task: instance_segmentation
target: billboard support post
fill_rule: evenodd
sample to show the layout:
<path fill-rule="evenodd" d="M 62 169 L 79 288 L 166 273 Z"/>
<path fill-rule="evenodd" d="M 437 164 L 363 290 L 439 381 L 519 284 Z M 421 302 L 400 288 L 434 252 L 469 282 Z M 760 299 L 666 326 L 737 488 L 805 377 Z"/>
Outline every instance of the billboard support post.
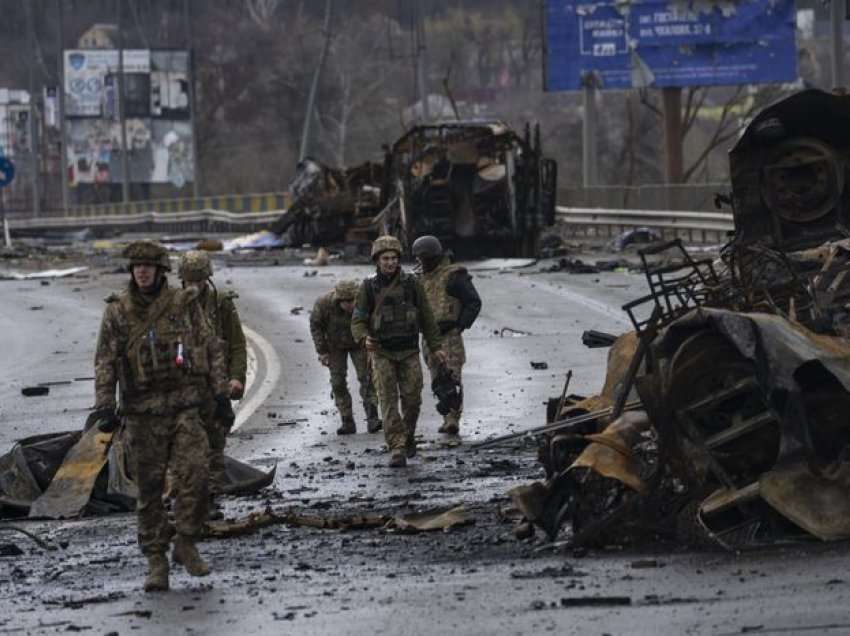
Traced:
<path fill-rule="evenodd" d="M 665 160 L 665 182 L 670 183 L 683 183 L 683 157 L 682 138 L 681 87 L 662 87 L 662 93 L 664 128 Z"/>
<path fill-rule="evenodd" d="M 587 187 L 598 185 L 597 131 L 597 119 L 596 100 L 597 92 L 596 77 L 594 73 L 586 73 L 583 83 L 583 110 L 582 143 L 583 186 Z"/>
<path fill-rule="evenodd" d="M 130 180 L 129 167 L 129 151 L 127 139 L 125 104 L 124 49 L 124 38 L 121 1 L 116 2 L 117 15 L 118 41 L 118 65 L 116 101 L 118 106 L 119 123 L 120 129 L 122 178 L 122 202 L 126 204 L 130 201 L 129 184 Z"/>
<path fill-rule="evenodd" d="M 32 211 L 34 217 L 40 217 L 40 206 L 41 202 L 39 176 L 39 147 L 37 119 L 37 108 L 34 73 L 35 56 L 35 36 L 33 10 L 32 3 L 26 1 L 27 36 L 30 60 L 28 67 L 29 104 L 29 144 L 32 198 Z"/>
<path fill-rule="evenodd" d="M 58 69 L 58 88 L 57 92 L 58 120 L 60 135 L 60 163 L 61 173 L 60 177 L 63 211 L 66 215 L 70 207 L 67 162 L 67 130 L 65 118 L 65 87 L 64 52 L 65 48 L 64 41 L 64 13 L 63 0 L 57 0 L 57 11 L 58 15 L 57 38 L 59 44 Z"/>

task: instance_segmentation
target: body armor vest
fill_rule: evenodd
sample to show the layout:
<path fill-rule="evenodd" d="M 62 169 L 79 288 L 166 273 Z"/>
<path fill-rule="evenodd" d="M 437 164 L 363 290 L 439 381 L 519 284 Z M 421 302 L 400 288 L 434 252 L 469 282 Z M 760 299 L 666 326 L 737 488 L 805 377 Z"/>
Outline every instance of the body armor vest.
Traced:
<path fill-rule="evenodd" d="M 376 277 L 369 279 L 370 293 L 374 308 L 370 320 L 370 326 L 373 337 L 377 338 L 381 346 L 388 351 L 398 351 L 418 348 L 419 321 L 415 281 L 410 274 L 401 272 L 397 281 L 389 290 L 381 287 Z M 383 304 L 377 308 L 378 300 L 385 291 Z"/>
<path fill-rule="evenodd" d="M 207 347 L 201 336 L 197 327 L 193 325 L 186 304 L 194 298 L 182 290 L 164 289 L 158 299 L 149 307 L 147 316 L 156 314 L 156 319 L 151 322 L 146 318 L 137 318 L 130 298 L 126 296 L 121 299 L 124 312 L 128 319 L 129 332 L 126 352 L 127 392 L 133 394 L 155 391 L 169 391 L 191 384 L 205 385 L 210 371 L 210 362 L 207 355 Z M 144 333 L 137 333 L 144 327 Z"/>
<path fill-rule="evenodd" d="M 448 294 L 447 287 L 451 276 L 464 268 L 458 265 L 450 263 L 445 257 L 434 270 L 422 274 L 421 278 L 423 286 L 436 320 L 439 323 L 448 321 L 456 322 L 460 315 L 462 307 L 460 300 Z"/>
<path fill-rule="evenodd" d="M 347 350 L 358 348 L 351 333 L 351 314 L 343 310 L 336 301 L 332 301 L 332 306 L 329 313 L 326 336 L 329 345 L 334 348 Z"/>

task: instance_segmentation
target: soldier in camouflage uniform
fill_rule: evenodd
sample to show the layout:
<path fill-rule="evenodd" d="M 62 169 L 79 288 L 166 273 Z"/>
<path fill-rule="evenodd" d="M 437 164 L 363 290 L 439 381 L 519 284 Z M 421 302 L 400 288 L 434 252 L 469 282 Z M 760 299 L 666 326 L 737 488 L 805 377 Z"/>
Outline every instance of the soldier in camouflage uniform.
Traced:
<path fill-rule="evenodd" d="M 374 390 L 369 371 L 366 348 L 355 344 L 351 331 L 351 317 L 359 285 L 354 281 L 340 281 L 333 290 L 322 296 L 316 302 L 310 317 L 310 329 L 320 363 L 329 368 L 333 396 L 342 421 L 341 427 L 336 432 L 340 435 L 356 433 L 356 427 L 352 411 L 352 399 L 347 386 L 347 358 L 351 358 L 360 386 L 360 395 L 367 418 L 367 429 L 370 434 L 381 430 L 381 422 L 378 415 Z"/>
<path fill-rule="evenodd" d="M 223 342 L 229 382 L 229 398 L 241 399 L 244 394 L 247 369 L 247 350 L 245 337 L 234 301 L 239 296 L 233 291 L 218 292 L 211 280 L 214 271 L 208 255 L 205 251 L 189 251 L 180 259 L 179 275 L 184 287 L 196 287 L 200 292 L 199 301 L 206 312 L 217 335 Z M 227 435 L 234 421 L 230 412 L 225 418 L 215 417 L 216 405 L 212 386 L 210 387 L 207 404 L 201 411 L 207 431 L 210 448 L 209 461 L 209 482 L 211 495 L 220 494 L 227 483 L 224 456 Z"/>
<path fill-rule="evenodd" d="M 394 236 L 381 236 L 373 242 L 372 258 L 377 264 L 377 273 L 363 282 L 359 288 L 352 320 L 352 335 L 357 343 L 365 346 L 369 353 L 387 444 L 391 453 L 390 467 L 405 467 L 407 458 L 415 455 L 415 430 L 420 410 L 423 381 L 419 355 L 419 336 L 421 332 L 436 359 L 445 361 L 438 328 L 423 288 L 415 276 L 402 271 L 399 262 L 402 251 L 401 243 Z M 399 399 L 402 413 L 399 415 Z"/>
<path fill-rule="evenodd" d="M 446 366 L 452 373 L 458 383 L 462 383 L 462 369 L 466 359 L 464 343 L 461 333 L 472 325 L 481 310 L 481 300 L 466 269 L 459 265 L 453 264 L 436 237 L 428 235 L 420 237 L 413 243 L 412 252 L 422 268 L 421 281 L 433 311 L 443 339 L 443 348 L 447 357 Z M 462 406 L 458 409 L 448 411 L 438 432 L 449 434 L 458 434 Z M 437 375 L 440 365 L 435 357 L 430 355 L 427 346 L 423 347 L 432 382 Z"/>
<path fill-rule="evenodd" d="M 136 241 L 123 250 L 132 276 L 127 291 L 108 297 L 98 337 L 95 360 L 96 419 L 102 431 L 114 431 L 122 420 L 129 433 L 133 476 L 138 487 L 137 510 L 139 543 L 148 560 L 149 572 L 145 582 L 145 591 L 167 590 L 169 568 L 166 554 L 173 533 L 162 500 L 167 465 L 172 457 L 180 485 L 174 507 L 176 535 L 172 558 L 194 576 L 205 576 L 210 570 L 198 553 L 193 541 L 200 534 L 207 512 L 207 461 L 208 443 L 199 412 L 210 386 L 214 387 L 218 406 L 229 405 L 223 350 L 197 299 L 198 291 L 169 289 L 165 273 L 171 269 L 165 248 L 151 241 Z M 121 399 L 116 400 L 116 385 Z"/>

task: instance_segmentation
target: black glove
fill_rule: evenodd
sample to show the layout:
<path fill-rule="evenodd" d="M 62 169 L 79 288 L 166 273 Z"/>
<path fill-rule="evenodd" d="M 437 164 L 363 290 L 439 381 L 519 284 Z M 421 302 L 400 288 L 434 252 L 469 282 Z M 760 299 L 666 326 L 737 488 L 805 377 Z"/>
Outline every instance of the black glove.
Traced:
<path fill-rule="evenodd" d="M 114 432 L 120 426 L 120 419 L 114 407 L 105 407 L 93 411 L 88 417 L 85 424 L 85 430 L 89 430 L 92 426 L 97 425 L 99 431 L 106 433 Z"/>
<path fill-rule="evenodd" d="M 456 328 L 458 328 L 458 325 L 456 321 L 439 321 L 438 325 L 441 335 L 443 335 Z"/>
<path fill-rule="evenodd" d="M 230 428 L 235 420 L 235 416 L 229 396 L 225 394 L 222 394 L 215 396 L 216 407 L 214 413 L 216 418 L 222 421 L 226 428 Z"/>

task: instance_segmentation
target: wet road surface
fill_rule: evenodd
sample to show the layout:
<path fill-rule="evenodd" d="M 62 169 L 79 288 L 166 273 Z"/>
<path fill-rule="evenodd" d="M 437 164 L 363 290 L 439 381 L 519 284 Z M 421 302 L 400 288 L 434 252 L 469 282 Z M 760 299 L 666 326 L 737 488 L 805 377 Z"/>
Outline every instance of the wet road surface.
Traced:
<path fill-rule="evenodd" d="M 212 576 L 194 580 L 177 568 L 168 594 L 146 595 L 140 589 L 146 565 L 135 544 L 135 517 L 122 515 L 69 522 L 15 522 L 57 548 L 47 552 L 17 532 L 0 531 L 0 544 L 15 543 L 25 554 L 0 558 L 0 633 L 276 634 L 281 633 L 342 634 L 522 634 L 548 632 L 575 634 L 740 633 L 850 633 L 844 546 L 793 546 L 743 554 L 603 550 L 577 555 L 539 539 L 521 543 L 511 536 L 512 522 L 503 518 L 509 488 L 541 477 L 532 449 L 503 448 L 474 454 L 468 451 L 470 442 L 544 423 L 546 398 L 560 394 L 566 370 L 573 369 L 572 393 L 592 394 L 602 386 L 607 349 L 584 349 L 579 336 L 586 328 L 618 333 L 630 328 L 619 306 L 643 293 L 642 277 L 629 274 L 535 274 L 535 269 L 473 271 L 485 306 L 476 325 L 467 334 L 466 405 L 460 445 L 436 433 L 440 422 L 427 387 L 418 433 L 420 453 L 405 470 L 389 470 L 382 434 L 339 437 L 326 369 L 318 365 L 308 331 L 308 313 L 316 297 L 342 278 L 363 278 L 369 267 L 219 267 L 215 279 L 220 287 L 235 288 L 252 351 L 252 383 L 239 411 L 238 428 L 229 439 L 228 454 L 259 467 L 279 466 L 275 487 L 253 497 L 224 500 L 229 518 L 266 508 L 294 508 L 312 515 L 401 514 L 463 504 L 476 523 L 446 532 L 408 534 L 382 529 L 348 531 L 272 526 L 246 537 L 206 541 L 201 548 L 213 567 Z M 91 378 L 94 343 L 106 293 L 123 285 L 127 276 L 95 269 L 77 277 L 50 281 L 0 281 L 0 448 L 4 452 L 17 437 L 81 427 L 93 399 Z M 49 396 L 22 398 L 20 387 L 51 381 Z M 533 370 L 530 361 L 546 361 L 549 369 Z M 355 392 L 355 415 L 362 430 L 362 414 Z"/>

